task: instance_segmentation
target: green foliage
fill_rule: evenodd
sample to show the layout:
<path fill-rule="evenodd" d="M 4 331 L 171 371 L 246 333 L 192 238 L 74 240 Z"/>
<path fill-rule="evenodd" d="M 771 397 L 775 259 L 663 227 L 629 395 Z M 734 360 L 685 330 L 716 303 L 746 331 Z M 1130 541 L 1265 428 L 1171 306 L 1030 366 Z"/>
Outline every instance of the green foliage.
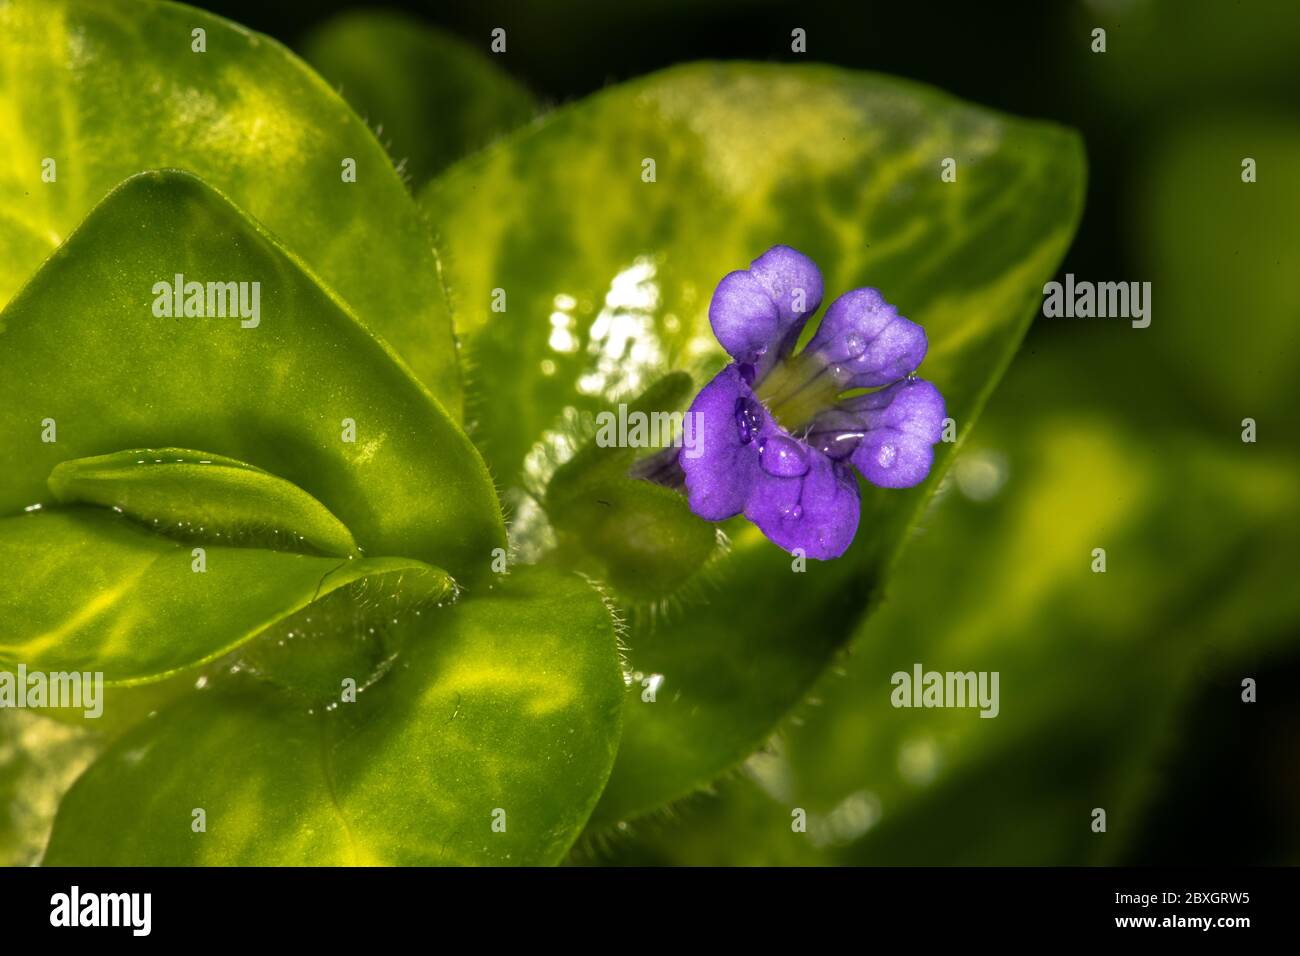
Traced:
<path fill-rule="evenodd" d="M 351 703 L 314 713 L 299 702 L 235 680 L 191 695 L 119 739 L 70 790 L 60 809 L 45 859 L 46 864 L 265 865 L 485 863 L 507 865 L 556 863 L 579 832 L 609 771 L 617 744 L 621 687 L 613 626 L 600 596 L 581 581 L 551 572 L 521 568 L 484 595 L 467 599 L 438 615 L 405 621 L 401 663 Z M 204 832 L 195 832 L 195 809 L 203 810 Z"/>
<path fill-rule="evenodd" d="M 189 545 L 145 530 L 105 509 L 74 509 L 0 519 L 0 567 L 12 587 L 3 602 L 6 630 L 0 645 L 0 662 L 45 671 L 102 671 L 107 682 L 122 682 L 154 678 L 216 658 L 330 592 L 371 575 L 405 572 L 406 588 L 418 602 L 436 601 L 452 589 L 445 573 L 416 561 L 379 558 L 352 561 L 252 548 L 208 544 L 197 558 Z"/>
<path fill-rule="evenodd" d="M 930 352 L 920 372 L 939 386 L 963 435 L 1021 339 L 1042 283 L 1055 269 L 1079 217 L 1085 165 L 1078 139 L 1057 127 L 1006 118 L 903 81 L 819 67 L 702 64 L 682 67 L 614 88 L 566 109 L 451 168 L 420 196 L 447 247 L 447 274 L 468 352 L 491 379 L 472 386 L 481 447 L 497 478 L 529 489 L 544 485 L 555 468 L 554 446 L 574 441 L 573 411 L 595 414 L 674 370 L 693 369 L 697 386 L 722 362 L 707 322 L 707 301 L 719 278 L 778 242 L 793 245 L 820 263 L 829 295 L 864 285 L 878 286 L 929 334 Z M 861 532 L 845 558 L 792 574 L 792 560 L 741 520 L 729 523 L 730 553 L 694 591 L 658 591 L 665 607 L 634 616 L 629 641 L 635 671 L 664 677 L 653 705 L 630 693 L 619 761 L 596 817 L 604 827 L 688 793 L 744 759 L 803 696 L 864 612 L 947 461 L 942 445 L 933 478 L 906 493 L 864 487 Z M 575 519 L 552 498 L 547 503 L 560 534 Z M 957 182 L 940 180 L 941 161 L 958 158 Z M 682 538 L 680 562 L 699 564 L 697 546 Z M 649 535 L 630 520 L 616 527 L 620 535 Z M 505 312 L 492 311 L 494 289 L 505 290 Z M 532 528 L 515 528 L 516 540 L 529 547 Z M 654 182 L 647 181 L 645 159 L 655 160 Z"/>
<path fill-rule="evenodd" d="M 388 340 L 453 416 L 460 417 L 461 389 L 449 315 L 427 229 L 381 145 L 329 85 L 273 40 L 193 8 L 150 0 L 20 0 L 0 5 L 0 125 L 5 131 L 6 161 L 0 175 L 0 305 L 4 304 L 113 187 L 142 170 L 176 167 L 201 177 L 274 233 L 372 331 Z M 343 181 L 343 160 L 356 160 L 356 182 Z M 45 160 L 54 160 L 55 182 L 41 181 Z M 204 52 L 196 52 L 194 30 L 204 30 Z"/>
<path fill-rule="evenodd" d="M 633 604 L 653 600 L 682 588 L 715 551 L 717 535 L 712 525 L 694 516 L 682 494 L 637 476 L 636 468 L 671 468 L 677 451 L 670 448 L 638 461 L 637 449 L 617 444 L 619 411 L 606 409 L 598 418 L 596 434 L 552 475 L 542 494 L 547 515 L 556 530 L 559 548 L 553 560 L 589 571 L 609 583 L 619 597 Z M 683 373 L 671 373 L 653 385 L 633 401 L 624 404 L 623 421 L 630 415 L 666 415 L 680 412 L 680 408 L 691 396 L 691 377 Z"/>
<path fill-rule="evenodd" d="M 358 554 L 349 530 L 318 501 L 298 487 L 250 465 L 222 456 L 185 449 L 166 448 L 129 450 L 91 458 L 64 461 L 54 467 L 48 482 L 52 495 L 61 504 L 83 503 L 109 507 L 141 520 L 158 522 L 159 531 L 197 538 L 224 538 L 235 542 L 266 535 L 286 549 L 292 545 L 344 557 Z"/>
<path fill-rule="evenodd" d="M 175 447 L 202 449 L 250 463 L 300 487 L 341 520 L 367 555 L 407 555 L 467 577 L 486 569 L 490 550 L 502 541 L 500 517 L 488 475 L 466 436 L 382 341 L 376 340 L 271 237 L 213 189 L 187 173 L 163 172 L 134 176 L 104 200 L 0 314 L 0 508 L 12 513 L 51 498 L 45 482 L 59 463 L 129 449 Z M 155 316 L 155 282 L 170 284 L 175 273 L 201 281 L 236 277 L 261 284 L 260 323 L 248 329 L 238 317 Z M 355 423 L 355 442 L 344 441 L 345 419 Z M 44 441 L 46 419 L 54 421 L 53 441 Z"/>
<path fill-rule="evenodd" d="M 44 860 L 51 864 L 554 863 L 586 829 L 595 836 L 700 789 L 743 762 L 802 701 L 867 615 L 952 458 L 945 444 L 929 481 L 904 493 L 865 487 L 858 542 L 842 561 L 800 565 L 739 519 L 717 528 L 695 517 L 676 492 L 629 476 L 656 459 L 594 441 L 596 416 L 619 406 L 676 412 L 724 361 L 707 324 L 707 303 L 718 278 L 782 242 L 819 261 L 829 294 L 877 285 L 930 335 L 923 375 L 940 386 L 963 441 L 1024 335 L 1041 287 L 1062 256 L 1080 216 L 1085 163 L 1078 137 L 1054 126 L 1005 117 L 908 82 L 825 67 L 698 63 L 611 88 L 466 155 L 532 115 L 531 98 L 483 57 L 389 16 L 348 15 L 306 42 L 326 82 L 273 42 L 183 6 L 104 2 L 0 6 L 0 118 L 11 131 L 12 161 L 0 178 L 0 555 L 0 664 L 105 673 L 109 720 L 0 714 L 2 766 L 40 798 L 23 829 L 0 830 L 0 848 L 25 861 L 67 780 L 49 761 L 93 762 L 63 799 Z M 177 279 L 258 283 L 257 314 L 208 315 Z M 412 200 L 381 146 L 329 83 L 384 129 L 417 182 L 457 160 Z M 491 470 L 514 514 L 509 545 L 529 562 L 496 576 L 508 542 Z M 446 294 L 469 358 L 464 394 Z M 943 603 L 922 587 L 908 606 Z M 948 157 L 958 161 L 955 183 L 938 175 Z M 56 159 L 57 178 L 40 181 L 44 158 Z M 615 628 L 628 616 L 626 660 Z"/>
<path fill-rule="evenodd" d="M 313 30 L 300 45 L 304 58 L 373 126 L 400 167 L 417 187 L 454 161 L 486 145 L 497 136 L 531 119 L 538 107 L 524 87 L 496 67 L 487 54 L 410 16 L 388 11 L 360 10 L 341 13 Z"/>
<path fill-rule="evenodd" d="M 1173 126 L 1152 147 L 1141 167 L 1141 186 L 1133 220 L 1140 239 L 1139 256 L 1170 320 L 1151 330 L 1170 359 L 1171 375 L 1180 375 L 1214 429 L 1228 430 L 1245 416 L 1264 418 L 1269 429 L 1285 428 L 1292 443 L 1300 437 L 1290 416 L 1268 418 L 1262 411 L 1284 395 L 1299 395 L 1292 357 L 1300 348 L 1300 287 L 1295 280 L 1300 242 L 1300 196 L 1289 172 L 1300 163 L 1300 124 L 1263 113 L 1198 114 Z M 1243 182 L 1243 160 L 1253 159 L 1252 182 Z M 1219 396 L 1230 397 L 1233 404 L 1223 409 L 1209 407 Z"/>
<path fill-rule="evenodd" d="M 1240 711 L 1241 676 L 1253 674 L 1262 653 L 1287 641 L 1300 601 L 1287 579 L 1300 556 L 1300 483 L 1289 459 L 1236 441 L 1210 441 L 1166 423 L 1157 448 L 1149 434 L 1123 423 L 1122 397 L 1079 408 L 1091 367 L 1065 341 L 1012 372 L 954 465 L 947 487 L 899 564 L 887 602 L 859 628 L 842 662 L 826 675 L 766 749 L 712 798 L 698 798 L 669 820 L 646 821 L 593 857 L 602 862 L 708 865 L 841 864 L 1090 865 L 1145 861 L 1128 855 L 1153 825 L 1148 806 L 1164 786 L 1192 697 L 1201 697 L 1214 722 Z M 891 706 L 892 675 L 918 664 L 937 671 L 999 671 L 1001 707 L 996 719 L 981 719 L 976 709 L 904 709 Z M 1090 828 L 1093 807 L 1106 808 L 1109 828 L 1100 836 Z M 794 808 L 806 811 L 807 832 L 792 830 Z M 1106 573 L 1094 572 L 1097 547 L 1106 549 Z M 1031 423 L 1022 414 L 1027 399 L 1037 410 Z"/>

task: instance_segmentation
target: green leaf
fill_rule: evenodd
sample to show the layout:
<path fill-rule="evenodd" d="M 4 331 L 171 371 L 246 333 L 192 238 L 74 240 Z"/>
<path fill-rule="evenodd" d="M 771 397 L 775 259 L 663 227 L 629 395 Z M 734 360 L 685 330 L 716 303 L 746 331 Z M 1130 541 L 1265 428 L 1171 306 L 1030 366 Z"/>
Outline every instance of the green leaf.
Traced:
<path fill-rule="evenodd" d="M 683 495 L 648 482 L 624 478 L 608 481 L 585 482 L 573 496 L 547 502 L 548 516 L 557 529 L 561 549 L 570 548 L 582 554 L 561 557 L 562 563 L 585 568 L 588 555 L 595 558 L 595 564 L 590 570 L 609 583 L 620 598 L 630 601 L 655 601 L 682 588 L 715 551 L 717 537 L 714 528 L 691 513 Z"/>
<path fill-rule="evenodd" d="M 533 494 L 552 500 L 564 499 L 578 493 L 587 482 L 604 482 L 626 478 L 638 456 L 638 449 L 621 445 L 617 442 L 617 430 L 620 412 L 615 409 L 604 409 L 595 419 L 583 445 L 568 459 L 554 468 L 544 488 L 529 489 Z M 633 400 L 625 403 L 624 419 L 631 420 L 632 415 L 643 415 L 651 422 L 655 413 L 666 414 L 680 412 L 694 394 L 691 377 L 685 373 L 675 372 L 656 382 Z"/>
<path fill-rule="evenodd" d="M 778 242 L 793 245 L 820 263 L 829 295 L 871 285 L 927 330 L 931 349 L 919 373 L 939 386 L 964 437 L 1038 309 L 1041 287 L 1060 261 L 1081 213 L 1085 161 L 1078 137 L 1055 126 L 1005 117 L 916 84 L 834 68 L 738 64 L 687 65 L 604 91 L 451 168 L 420 195 L 448 250 L 447 275 L 473 364 L 493 374 L 473 387 L 480 445 L 499 481 L 527 489 L 548 477 L 539 450 L 563 443 L 574 414 L 602 409 L 673 370 L 692 370 L 698 386 L 724 362 L 708 327 L 707 306 L 716 282 Z M 741 520 L 727 524 L 733 548 L 704 597 L 669 602 L 667 613 L 633 616 L 629 656 L 637 671 L 663 676 L 654 704 L 630 693 L 619 761 L 596 818 L 606 826 L 688 793 L 748 756 L 811 686 L 882 586 L 886 572 L 947 463 L 951 446 L 941 445 L 932 477 L 923 487 L 903 492 L 864 488 L 859 539 L 846 557 L 796 573 L 789 558 Z M 940 179 L 942 159 L 958 160 L 956 182 Z M 492 312 L 493 289 L 505 290 L 505 312 Z M 643 181 L 646 159 L 655 160 L 655 181 Z M 514 532 L 522 545 L 534 528 L 520 524 Z"/>
<path fill-rule="evenodd" d="M 407 625 L 402 654 L 387 675 L 353 702 L 313 713 L 263 688 L 236 681 L 213 685 L 122 737 L 78 782 L 61 805 L 45 864 L 410 864 L 477 863 L 520 865 L 556 862 L 580 831 L 608 774 L 617 744 L 622 686 L 612 619 L 598 594 L 576 578 L 526 568 L 503 578 L 489 597 L 471 598 L 437 616 Z M 194 809 L 205 810 L 206 832 L 192 831 Z"/>
<path fill-rule="evenodd" d="M 559 545 L 558 562 L 593 574 L 609 583 L 619 597 L 631 601 L 654 601 L 679 590 L 714 553 L 717 537 L 713 526 L 692 514 L 684 497 L 665 487 L 628 477 L 638 452 L 615 443 L 620 412 L 607 410 L 598 417 L 595 435 L 567 461 L 557 468 L 541 494 L 548 519 L 554 525 Z M 651 416 L 678 412 L 691 393 L 691 376 L 675 372 L 656 383 L 625 407 L 625 417 L 643 413 L 651 423 L 657 420 Z M 643 459 L 641 466 L 653 469 L 665 467 L 660 454 Z M 675 462 L 675 451 L 666 452 Z"/>
<path fill-rule="evenodd" d="M 299 487 L 340 520 L 365 554 L 409 557 L 468 578 L 488 568 L 492 549 L 503 544 L 499 508 L 485 466 L 464 434 L 380 340 L 373 338 L 268 235 L 213 189 L 186 173 L 166 172 L 133 176 L 99 206 L 0 315 L 0 514 L 52 501 L 46 479 L 60 463 L 135 448 L 197 448 L 251 464 Z M 155 283 L 171 284 L 178 273 L 195 282 L 260 282 L 260 318 L 255 328 L 238 318 L 158 317 Z"/>
<path fill-rule="evenodd" d="M 270 539 L 268 546 L 288 550 L 314 550 L 325 555 L 356 556 L 356 545 L 346 527 L 315 499 L 289 482 L 235 459 L 188 449 L 134 449 L 96 457 L 62 462 L 54 467 L 48 482 L 52 495 L 62 504 L 89 504 L 109 507 L 141 520 L 151 522 L 159 532 L 203 540 L 215 539 L 247 546 L 251 540 Z"/>
<path fill-rule="evenodd" d="M 1300 435 L 1288 416 L 1268 415 L 1271 402 L 1295 403 L 1299 391 L 1291 358 L 1300 348 L 1300 290 L 1294 278 L 1300 266 L 1300 198 L 1288 171 L 1300 165 L 1300 123 L 1236 109 L 1232 114 L 1203 112 L 1175 125 L 1156 140 L 1141 166 L 1141 188 L 1136 191 L 1130 219 L 1144 276 L 1149 279 L 1161 303 L 1143 337 L 1150 336 L 1174 371 L 1184 373 L 1188 400 L 1199 404 L 1207 425 L 1220 434 L 1239 430 L 1242 416 L 1255 417 L 1264 433 L 1261 439 L 1279 438 L 1293 446 Z M 1256 182 L 1242 182 L 1244 156 L 1256 161 Z M 1232 316 L 1251 316 L 1248 322 L 1235 322 Z"/>
<path fill-rule="evenodd" d="M 403 588 L 412 601 L 434 602 L 450 592 L 452 585 L 444 572 L 412 560 L 385 558 L 351 560 L 220 545 L 204 546 L 200 571 L 191 543 L 166 538 L 106 509 L 77 507 L 62 511 L 42 511 L 0 520 L 0 571 L 9 583 L 0 599 L 0 618 L 6 623 L 0 642 L 0 661 L 38 671 L 100 671 L 110 683 L 154 678 L 219 657 L 331 591 L 373 575 L 405 576 Z"/>
<path fill-rule="evenodd" d="M 356 110 L 372 124 L 394 158 L 417 187 L 450 164 L 533 117 L 537 104 L 525 88 L 497 66 L 484 52 L 413 17 L 391 11 L 359 10 L 343 12 L 314 29 L 299 45 L 303 56 Z"/>
<path fill-rule="evenodd" d="M 1300 53 L 1300 22 L 1285 5 L 1254 1 L 1243 5 L 1187 4 L 1172 0 L 1149 0 L 1124 7 L 1076 6 L 1069 10 L 1067 21 L 1051 32 L 1056 44 L 1055 56 L 1070 73 L 1062 79 L 1079 92 L 1080 103 L 1097 110 L 1098 126 L 1114 132 L 1118 145 L 1133 119 L 1150 128 L 1152 117 L 1162 120 L 1188 104 L 1201 105 L 1209 101 L 1259 104 L 1272 98 L 1287 110 L 1294 99 L 1287 93 L 1294 77 L 1294 64 Z M 1105 54 L 1092 53 L 1093 29 L 1107 30 Z"/>
<path fill-rule="evenodd" d="M 32 712 L 44 718 L 91 732 L 100 750 L 112 739 L 153 716 L 182 697 L 205 685 L 213 676 L 207 672 L 209 667 L 215 671 L 233 666 L 233 661 L 219 659 L 205 668 L 180 670 L 167 677 L 129 684 L 113 683 L 104 695 L 109 699 L 102 713 L 92 717 L 84 708 L 61 706 L 61 700 L 48 701 L 44 708 L 30 708 Z M 333 593 L 343 594 L 342 590 Z"/>
<path fill-rule="evenodd" d="M 427 227 L 377 139 L 326 83 L 274 40 L 193 8 L 147 0 L 18 0 L 0 5 L 0 128 L 5 129 L 5 162 L 0 177 L 0 307 L 117 183 L 144 169 L 175 167 L 195 172 L 264 224 L 346 301 L 363 324 L 389 341 L 454 417 L 460 415 L 461 391 L 450 317 Z M 343 181 L 343 160 L 356 160 L 356 182 Z M 194 30 L 204 30 L 206 52 L 194 52 Z M 46 160 L 53 161 L 54 182 L 45 181 Z"/>

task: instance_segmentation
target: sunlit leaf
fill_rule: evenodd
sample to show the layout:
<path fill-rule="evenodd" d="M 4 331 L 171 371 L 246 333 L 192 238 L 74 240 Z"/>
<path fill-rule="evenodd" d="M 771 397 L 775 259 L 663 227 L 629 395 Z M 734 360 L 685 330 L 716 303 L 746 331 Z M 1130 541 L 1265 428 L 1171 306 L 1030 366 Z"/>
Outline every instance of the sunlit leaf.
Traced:
<path fill-rule="evenodd" d="M 276 41 L 191 7 L 145 0 L 16 0 L 0 5 L 0 119 L 6 160 L 0 172 L 0 304 L 5 304 L 102 198 L 125 178 L 146 169 L 177 167 L 200 175 L 267 227 L 344 299 L 362 323 L 389 341 L 454 417 L 460 414 L 461 392 L 450 319 L 427 229 L 379 141 L 328 85 Z M 201 280 L 243 278 L 228 268 Z M 355 182 L 344 181 L 345 161 L 355 161 Z"/>
<path fill-rule="evenodd" d="M 213 189 L 185 173 L 146 173 L 128 180 L 99 206 L 0 315 L 0 512 L 12 514 L 54 500 L 46 484 L 53 468 L 67 461 L 141 448 L 195 448 L 248 463 L 299 487 L 343 523 L 365 555 L 414 558 L 467 578 L 486 568 L 502 536 L 497 500 L 485 468 L 467 437 L 381 342 L 372 337 L 269 236 Z M 237 280 L 260 288 L 258 320 L 163 314 L 155 284 L 173 288 L 178 274 L 193 282 Z"/>
<path fill-rule="evenodd" d="M 558 861 L 581 829 L 608 775 L 617 744 L 622 687 L 612 620 L 598 593 L 576 578 L 524 568 L 502 579 L 492 592 L 406 626 L 401 657 L 385 676 L 351 702 L 313 711 L 260 685 L 219 681 L 122 737 L 75 785 L 61 807 L 44 861 L 48 864 L 538 864 Z M 202 810 L 205 830 L 195 832 L 195 810 Z"/>

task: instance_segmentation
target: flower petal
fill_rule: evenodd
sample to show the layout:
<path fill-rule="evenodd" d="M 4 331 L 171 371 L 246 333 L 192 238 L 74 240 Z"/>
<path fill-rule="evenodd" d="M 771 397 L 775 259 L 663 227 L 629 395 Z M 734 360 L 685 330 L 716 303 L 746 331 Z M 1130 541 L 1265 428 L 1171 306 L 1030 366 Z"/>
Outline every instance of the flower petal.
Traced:
<path fill-rule="evenodd" d="M 804 444 L 782 433 L 770 435 L 760 443 L 760 467 L 766 474 L 778 477 L 799 477 L 808 473 L 810 469 L 810 460 L 811 450 Z"/>
<path fill-rule="evenodd" d="M 733 364 L 726 367 L 699 392 L 687 413 L 693 420 L 694 448 L 683 447 L 679 455 L 679 462 L 684 472 L 689 505 L 693 513 L 707 520 L 724 520 L 742 511 L 759 474 L 759 455 L 754 440 L 767 424 L 766 413 L 756 401 L 738 366 Z"/>
<path fill-rule="evenodd" d="M 859 415 L 848 410 L 839 404 L 818 414 L 809 427 L 805 440 L 813 448 L 825 454 L 833 460 L 838 461 L 849 458 L 857 448 L 863 435 L 863 424 Z"/>
<path fill-rule="evenodd" d="M 765 289 L 778 310 L 780 325 L 780 339 L 772 344 L 781 358 L 792 350 L 806 321 L 820 306 L 823 295 L 823 281 L 820 271 L 811 258 L 788 246 L 777 244 L 752 262 L 749 270 L 754 279 Z"/>
<path fill-rule="evenodd" d="M 718 285 L 710 302 L 709 317 L 715 337 L 727 352 L 740 363 L 754 363 L 776 345 L 781 331 L 780 316 L 776 305 L 767 290 L 747 271 L 735 271 L 725 276 Z"/>
<path fill-rule="evenodd" d="M 858 485 L 848 464 L 833 462 L 823 454 L 805 446 L 809 467 L 807 473 L 798 477 L 783 477 L 761 470 L 744 509 L 746 517 L 757 525 L 770 540 L 787 551 L 802 549 L 806 557 L 822 560 L 837 558 L 845 552 L 855 536 L 859 520 L 860 504 Z"/>
<path fill-rule="evenodd" d="M 928 340 L 922 327 L 899 315 L 895 307 L 889 304 L 875 288 L 861 288 L 842 294 L 830 305 L 806 351 L 818 353 L 829 364 L 843 369 L 842 378 L 844 389 L 877 387 L 897 381 L 915 371 L 926 354 Z"/>
<path fill-rule="evenodd" d="M 841 407 L 858 415 L 863 424 L 864 434 L 852 456 L 852 462 L 867 480 L 880 487 L 903 488 L 919 484 L 929 473 L 933 460 L 933 444 L 940 440 L 946 411 L 943 399 L 935 386 L 921 379 L 905 379 L 881 390 L 844 401 Z"/>

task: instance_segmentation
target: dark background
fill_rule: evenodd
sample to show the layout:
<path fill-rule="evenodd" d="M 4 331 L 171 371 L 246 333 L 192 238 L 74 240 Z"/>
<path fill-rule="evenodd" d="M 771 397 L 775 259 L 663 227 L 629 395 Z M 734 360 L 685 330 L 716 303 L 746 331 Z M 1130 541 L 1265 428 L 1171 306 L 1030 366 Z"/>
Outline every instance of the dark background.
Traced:
<path fill-rule="evenodd" d="M 411 12 L 486 50 L 493 27 L 506 27 L 509 52 L 496 60 L 550 105 L 568 103 L 608 84 L 697 58 L 822 62 L 910 77 L 1011 114 L 1051 119 L 1082 131 L 1090 161 L 1088 196 L 1082 226 L 1060 272 L 1111 280 L 1146 280 L 1132 234 L 1130 205 L 1143 187 L 1137 161 L 1169 117 L 1195 110 L 1232 109 L 1238 102 L 1296 117 L 1300 8 L 1290 2 L 1154 4 L 1143 2 L 909 3 L 743 2 L 514 2 L 465 0 L 384 4 Z M 1300 684 L 1300 656 L 1292 649 L 1258 661 L 1259 704 L 1230 710 L 1193 704 L 1148 826 L 1127 856 L 1132 863 L 1281 863 L 1295 860 L 1296 804 L 1300 797 L 1300 724 L 1293 701 Z M 263 0 L 207 0 L 199 5 L 296 47 L 301 36 L 336 12 L 361 5 L 347 2 L 276 3 Z M 1165 353 L 1134 347 L 1095 377 L 1094 393 L 1077 395 L 1078 402 L 1114 402 L 1116 394 L 1132 395 L 1139 416 L 1150 368 L 1171 361 Z M 1093 25 L 1107 28 L 1111 76 L 1100 88 L 1091 73 L 1102 66 L 1088 48 Z M 1076 334 L 1069 325 L 1038 321 L 1024 347 L 1030 357 L 1055 339 Z M 1238 694 L 1236 674 L 1207 674 L 1198 693 L 1207 698 Z M 790 53 L 790 30 L 807 30 L 807 57 Z M 1231 827 L 1207 825 L 1209 818 L 1234 821 Z"/>

